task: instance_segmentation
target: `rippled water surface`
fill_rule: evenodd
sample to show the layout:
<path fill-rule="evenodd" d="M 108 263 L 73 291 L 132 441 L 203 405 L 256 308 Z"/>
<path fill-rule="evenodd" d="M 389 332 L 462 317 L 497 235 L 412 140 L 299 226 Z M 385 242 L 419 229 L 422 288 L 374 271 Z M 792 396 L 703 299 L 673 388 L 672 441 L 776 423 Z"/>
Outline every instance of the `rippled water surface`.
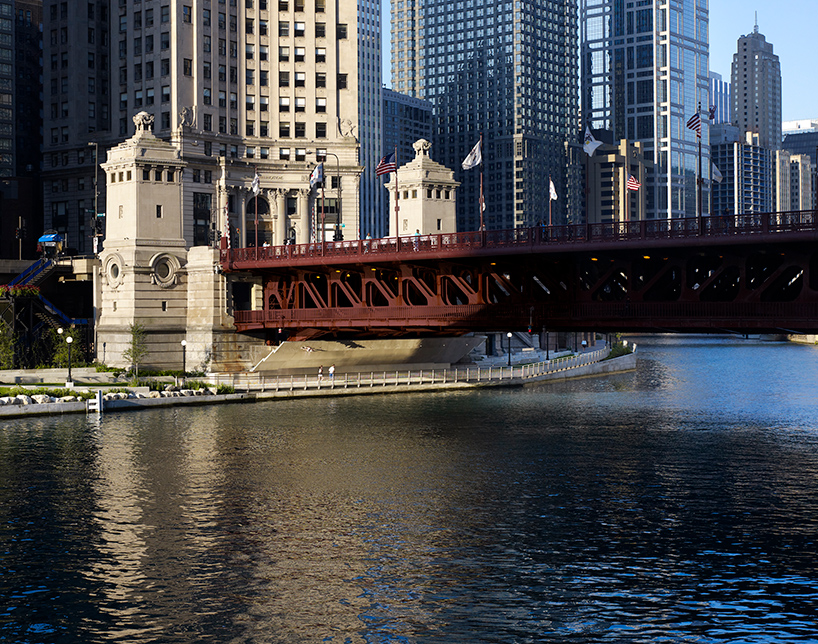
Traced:
<path fill-rule="evenodd" d="M 0 643 L 186 642 L 227 643 L 349 642 L 466 643 L 579 642 L 818 642 L 818 348 L 726 338 L 639 338 L 639 370 L 633 373 L 547 385 L 458 393 L 293 401 L 112 414 L 97 420 L 80 416 L 4 421 L 0 428 Z"/>

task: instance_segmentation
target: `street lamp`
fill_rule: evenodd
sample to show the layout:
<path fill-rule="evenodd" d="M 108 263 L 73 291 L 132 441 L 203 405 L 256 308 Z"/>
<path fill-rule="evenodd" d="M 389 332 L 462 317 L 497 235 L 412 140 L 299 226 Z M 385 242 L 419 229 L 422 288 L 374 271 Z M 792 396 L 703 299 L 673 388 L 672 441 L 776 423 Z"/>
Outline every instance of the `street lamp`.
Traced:
<path fill-rule="evenodd" d="M 334 153 L 324 151 L 320 153 L 316 151 L 316 158 L 330 156 L 334 156 L 336 163 L 336 175 L 338 178 L 338 190 L 336 202 L 336 217 L 335 232 L 333 241 L 338 241 L 338 237 L 340 236 L 341 202 L 341 186 L 340 163 L 339 157 Z M 322 229 L 321 239 L 324 240 L 325 231 Z M 322 226 L 325 224 L 322 220 Z"/>
<path fill-rule="evenodd" d="M 68 374 L 66 383 L 69 387 L 73 385 L 72 377 L 71 362 L 71 351 L 73 339 L 70 335 L 66 337 L 66 342 L 68 346 Z"/>
<path fill-rule="evenodd" d="M 512 332 L 508 332 L 507 334 L 508 342 L 508 366 L 511 367 L 511 346 Z"/>
<path fill-rule="evenodd" d="M 184 378 L 184 376 L 186 372 L 186 346 L 187 342 L 183 339 L 181 341 L 183 364 L 182 374 Z"/>

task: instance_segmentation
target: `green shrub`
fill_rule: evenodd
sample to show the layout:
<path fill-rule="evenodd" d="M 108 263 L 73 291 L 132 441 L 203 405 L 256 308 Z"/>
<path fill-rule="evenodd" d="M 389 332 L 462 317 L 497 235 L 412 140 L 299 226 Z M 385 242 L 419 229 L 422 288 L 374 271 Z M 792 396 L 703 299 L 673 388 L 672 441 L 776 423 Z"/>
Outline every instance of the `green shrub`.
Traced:
<path fill-rule="evenodd" d="M 610 354 L 604 359 L 607 360 L 612 359 L 626 355 L 632 353 L 633 351 L 632 345 L 626 345 L 622 342 L 615 342 L 612 346 Z"/>
<path fill-rule="evenodd" d="M 50 388 L 44 387 L 28 388 L 17 386 L 11 387 L 0 387 L 0 396 L 5 396 L 12 397 L 20 395 L 32 396 L 37 395 L 47 395 L 55 398 L 59 398 L 69 396 L 74 396 L 81 399 L 89 399 L 94 397 L 94 393 L 90 392 L 67 389 L 68 388 Z"/>
<path fill-rule="evenodd" d="M 220 395 L 235 394 L 235 389 L 232 385 L 220 384 L 216 388 L 216 393 Z"/>

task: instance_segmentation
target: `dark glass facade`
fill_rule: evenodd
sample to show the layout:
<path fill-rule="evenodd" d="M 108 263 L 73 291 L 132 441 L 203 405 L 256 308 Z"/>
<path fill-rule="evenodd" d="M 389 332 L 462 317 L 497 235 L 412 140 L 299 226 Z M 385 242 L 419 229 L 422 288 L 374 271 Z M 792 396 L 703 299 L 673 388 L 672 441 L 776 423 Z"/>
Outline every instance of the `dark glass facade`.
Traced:
<path fill-rule="evenodd" d="M 531 225 L 548 217 L 549 205 L 549 177 L 554 181 L 559 199 L 552 204 L 555 223 L 573 219 L 579 206 L 578 176 L 570 159 L 577 157 L 572 151 L 579 134 L 578 105 L 577 13 L 575 4 L 567 0 L 542 0 L 520 3 L 491 0 L 395 0 L 392 4 L 392 77 L 394 90 L 429 100 L 434 106 L 433 142 L 436 160 L 455 170 L 455 179 L 462 184 L 458 192 L 457 215 L 458 231 L 479 229 L 480 170 L 461 170 L 461 162 L 483 135 L 484 222 L 489 230 Z"/>

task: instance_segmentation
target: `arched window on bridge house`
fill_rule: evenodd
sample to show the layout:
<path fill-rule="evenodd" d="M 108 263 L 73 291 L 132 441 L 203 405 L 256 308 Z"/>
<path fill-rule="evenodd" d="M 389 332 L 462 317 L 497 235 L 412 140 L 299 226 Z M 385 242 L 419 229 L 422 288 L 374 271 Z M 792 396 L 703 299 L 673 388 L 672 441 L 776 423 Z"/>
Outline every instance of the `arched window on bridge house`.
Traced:
<path fill-rule="evenodd" d="M 246 223 L 247 233 L 246 243 L 248 247 L 256 245 L 256 222 L 258 222 L 258 245 L 260 246 L 273 244 L 273 223 L 268 202 L 265 197 L 257 196 L 252 198 L 247 202 L 246 215 L 247 225 Z"/>

